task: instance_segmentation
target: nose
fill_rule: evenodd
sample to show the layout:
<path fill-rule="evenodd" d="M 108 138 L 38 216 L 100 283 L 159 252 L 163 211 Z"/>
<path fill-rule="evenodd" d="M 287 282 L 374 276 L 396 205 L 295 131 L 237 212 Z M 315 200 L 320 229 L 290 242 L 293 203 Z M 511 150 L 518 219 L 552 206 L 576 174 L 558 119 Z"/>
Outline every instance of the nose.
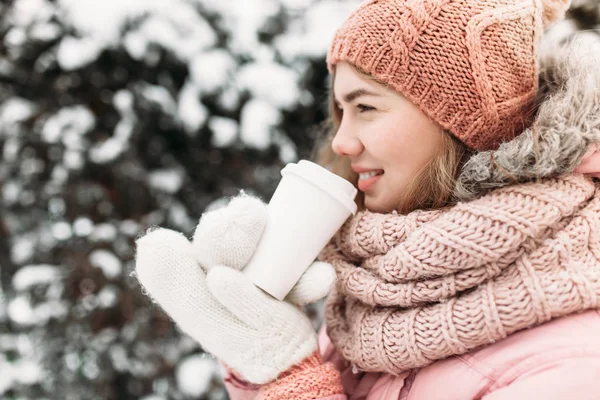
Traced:
<path fill-rule="evenodd" d="M 357 156 L 361 154 L 364 149 L 364 146 L 356 134 L 355 129 L 342 122 L 332 142 L 332 150 L 337 154 L 341 156 Z"/>

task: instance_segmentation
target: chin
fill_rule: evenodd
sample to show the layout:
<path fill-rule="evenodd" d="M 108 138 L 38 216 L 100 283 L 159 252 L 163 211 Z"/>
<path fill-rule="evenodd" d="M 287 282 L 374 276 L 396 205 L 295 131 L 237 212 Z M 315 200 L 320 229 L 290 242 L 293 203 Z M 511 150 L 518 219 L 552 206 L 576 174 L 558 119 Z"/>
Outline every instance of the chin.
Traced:
<path fill-rule="evenodd" d="M 365 202 L 364 200 L 365 208 L 368 210 L 372 212 L 381 213 L 386 213 L 390 212 L 395 208 L 391 206 L 386 206 L 382 201 L 378 201 L 378 199 L 367 196 L 365 196 Z"/>

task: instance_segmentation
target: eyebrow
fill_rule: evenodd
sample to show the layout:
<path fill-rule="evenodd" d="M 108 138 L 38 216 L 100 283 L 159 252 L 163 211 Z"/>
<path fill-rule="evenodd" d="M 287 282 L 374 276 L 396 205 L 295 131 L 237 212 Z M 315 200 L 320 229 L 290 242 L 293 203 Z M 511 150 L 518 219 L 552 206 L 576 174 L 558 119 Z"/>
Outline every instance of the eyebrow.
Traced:
<path fill-rule="evenodd" d="M 381 95 L 361 88 L 362 89 L 357 89 L 343 96 L 344 102 L 349 103 L 358 98 L 362 96 L 368 96 L 381 97 Z M 338 103 L 339 103 L 337 99 L 334 94 L 334 98 L 337 104 Z"/>

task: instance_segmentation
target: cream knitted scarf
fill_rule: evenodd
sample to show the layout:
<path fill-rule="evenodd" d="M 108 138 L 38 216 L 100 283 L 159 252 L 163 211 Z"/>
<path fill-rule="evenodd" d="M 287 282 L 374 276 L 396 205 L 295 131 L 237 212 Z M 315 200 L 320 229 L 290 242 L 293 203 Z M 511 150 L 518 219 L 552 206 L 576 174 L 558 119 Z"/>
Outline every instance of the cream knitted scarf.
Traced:
<path fill-rule="evenodd" d="M 399 374 L 413 368 L 422 367 L 449 356 L 463 354 L 477 347 L 492 343 L 520 330 L 541 324 L 553 318 L 600 306 L 600 205 L 599 186 L 580 174 L 500 188 L 472 201 L 462 203 L 442 211 L 417 211 L 407 215 L 360 212 L 346 223 L 319 257 L 331 263 L 336 269 L 338 280 L 327 301 L 325 315 L 328 333 L 339 354 L 362 370 Z"/>

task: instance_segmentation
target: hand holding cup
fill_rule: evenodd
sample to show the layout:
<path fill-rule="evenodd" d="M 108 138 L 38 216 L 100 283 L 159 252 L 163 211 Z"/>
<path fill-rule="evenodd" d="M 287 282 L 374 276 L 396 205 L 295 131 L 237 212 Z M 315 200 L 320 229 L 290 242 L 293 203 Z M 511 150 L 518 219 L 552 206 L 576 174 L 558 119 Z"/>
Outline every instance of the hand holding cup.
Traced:
<path fill-rule="evenodd" d="M 252 383 L 263 384 L 274 380 L 280 373 L 297 364 L 318 349 L 316 335 L 309 319 L 298 306 L 314 301 L 326 295 L 335 279 L 333 268 L 327 263 L 313 263 L 284 301 L 276 300 L 253 285 L 241 271 L 254 252 L 265 228 L 267 212 L 266 205 L 257 198 L 241 196 L 233 199 L 227 207 L 207 213 L 202 217 L 191 242 L 181 233 L 161 228 L 153 230 L 137 240 L 136 273 L 139 280 L 148 293 L 178 325 L 182 331 L 194 338 L 201 346 L 231 368 L 242 378 Z"/>

